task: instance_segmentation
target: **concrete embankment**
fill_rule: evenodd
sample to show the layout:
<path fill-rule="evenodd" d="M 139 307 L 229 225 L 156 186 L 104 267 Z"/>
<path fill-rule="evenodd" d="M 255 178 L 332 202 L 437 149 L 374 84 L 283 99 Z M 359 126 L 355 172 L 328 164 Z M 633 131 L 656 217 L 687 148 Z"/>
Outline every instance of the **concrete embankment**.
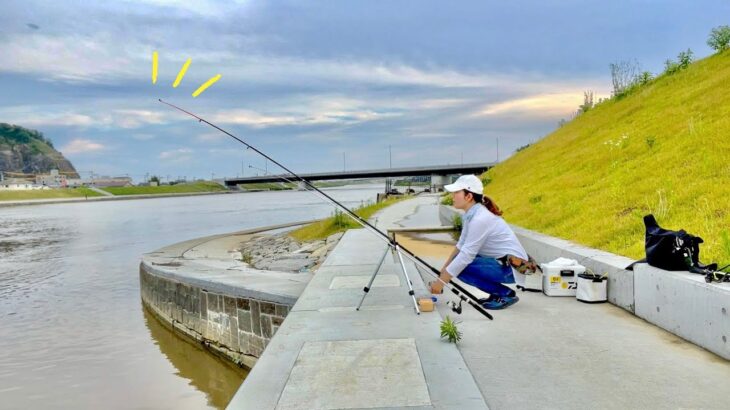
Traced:
<path fill-rule="evenodd" d="M 236 249 L 240 244 L 251 238 L 253 234 L 303 224 L 298 223 L 253 229 L 229 234 L 212 236 L 178 243 L 144 255 L 140 265 L 140 283 L 143 302 L 156 316 L 190 339 L 202 343 L 212 351 L 236 363 L 250 368 L 261 354 L 273 335 L 282 323 L 313 274 L 304 272 L 281 272 L 256 269 L 241 261 Z"/>

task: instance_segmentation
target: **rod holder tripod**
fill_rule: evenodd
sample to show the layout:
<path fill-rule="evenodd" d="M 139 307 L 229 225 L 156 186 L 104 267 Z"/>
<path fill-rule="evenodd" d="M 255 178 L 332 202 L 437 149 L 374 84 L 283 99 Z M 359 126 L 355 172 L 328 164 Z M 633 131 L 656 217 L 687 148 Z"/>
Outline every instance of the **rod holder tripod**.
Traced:
<path fill-rule="evenodd" d="M 355 310 L 359 311 L 374 282 L 374 281 L 382 266 L 389 251 L 393 254 L 394 259 L 397 254 L 399 264 L 405 280 L 409 289 L 408 293 L 413 302 L 415 313 L 420 316 L 420 310 L 418 306 L 412 284 L 400 252 L 399 246 L 396 244 L 388 244 L 383 253 L 367 285 L 363 289 L 364 294 Z"/>

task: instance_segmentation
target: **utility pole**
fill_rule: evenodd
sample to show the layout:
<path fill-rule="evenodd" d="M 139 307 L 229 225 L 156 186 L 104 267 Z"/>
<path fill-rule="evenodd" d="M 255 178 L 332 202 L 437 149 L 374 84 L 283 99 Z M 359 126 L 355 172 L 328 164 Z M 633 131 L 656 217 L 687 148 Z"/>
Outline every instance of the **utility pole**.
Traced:
<path fill-rule="evenodd" d="M 392 168 L 392 147 L 393 146 L 389 145 L 389 166 L 391 170 Z"/>
<path fill-rule="evenodd" d="M 499 164 L 499 139 L 497 136 L 496 141 L 497 157 L 497 161 Z"/>

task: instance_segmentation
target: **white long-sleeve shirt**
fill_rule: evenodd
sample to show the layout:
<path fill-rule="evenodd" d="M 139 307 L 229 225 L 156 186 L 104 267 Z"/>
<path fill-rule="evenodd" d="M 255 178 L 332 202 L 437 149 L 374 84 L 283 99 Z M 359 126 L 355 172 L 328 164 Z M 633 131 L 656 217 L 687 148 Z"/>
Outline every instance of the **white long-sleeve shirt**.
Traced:
<path fill-rule="evenodd" d="M 502 218 L 493 214 L 481 204 L 475 204 L 463 215 L 463 229 L 459 240 L 456 246 L 459 252 L 446 269 L 451 276 L 458 276 L 463 270 L 468 265 L 479 255 L 496 259 L 509 254 L 527 260 L 527 254 L 514 233 Z"/>

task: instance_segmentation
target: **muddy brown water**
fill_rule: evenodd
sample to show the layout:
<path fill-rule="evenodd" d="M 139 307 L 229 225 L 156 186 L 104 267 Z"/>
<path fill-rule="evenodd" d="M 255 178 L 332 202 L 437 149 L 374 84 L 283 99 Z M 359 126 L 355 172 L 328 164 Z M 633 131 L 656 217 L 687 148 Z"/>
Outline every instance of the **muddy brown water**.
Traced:
<path fill-rule="evenodd" d="M 192 409 L 225 407 L 246 375 L 206 352 L 182 340 L 145 312 L 140 303 L 139 264 L 141 254 L 184 240 L 250 228 L 330 216 L 334 208 L 308 192 L 261 192 L 247 194 L 45 205 L 0 208 L 0 409 L 98 408 Z M 363 201 L 374 201 L 380 185 L 327 189 L 329 194 L 349 207 L 359 206 Z"/>

